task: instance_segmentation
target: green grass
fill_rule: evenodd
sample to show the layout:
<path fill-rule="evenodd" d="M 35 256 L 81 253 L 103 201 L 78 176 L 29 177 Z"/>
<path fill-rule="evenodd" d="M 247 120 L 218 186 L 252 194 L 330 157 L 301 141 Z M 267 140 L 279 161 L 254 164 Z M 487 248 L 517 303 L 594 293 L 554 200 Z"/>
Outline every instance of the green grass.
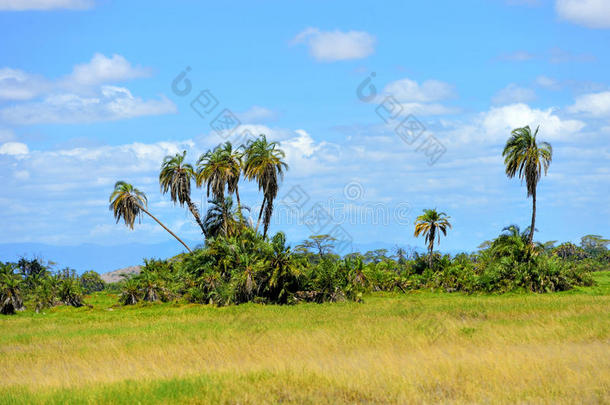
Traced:
<path fill-rule="evenodd" d="M 172 303 L 126 307 L 116 306 L 116 296 L 100 293 L 86 299 L 94 308 L 58 307 L 39 315 L 29 311 L 0 319 L 0 403 L 374 403 L 516 403 L 610 403 L 610 272 L 595 273 L 597 286 L 553 294 L 466 295 L 419 292 L 408 294 L 376 294 L 365 297 L 365 303 L 305 304 L 294 306 L 266 306 L 251 304 L 220 308 Z"/>

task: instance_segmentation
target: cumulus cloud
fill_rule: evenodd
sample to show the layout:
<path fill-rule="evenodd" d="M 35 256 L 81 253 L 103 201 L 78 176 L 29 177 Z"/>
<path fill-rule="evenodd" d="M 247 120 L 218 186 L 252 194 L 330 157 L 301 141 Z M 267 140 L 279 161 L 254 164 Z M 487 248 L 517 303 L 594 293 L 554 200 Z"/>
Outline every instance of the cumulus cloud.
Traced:
<path fill-rule="evenodd" d="M 31 75 L 21 70 L 8 68 L 0 68 L 0 99 L 13 100 L 27 100 L 33 98 L 46 91 L 50 88 L 50 83 L 41 76 Z"/>
<path fill-rule="evenodd" d="M 29 149 L 27 145 L 23 143 L 15 142 L 6 142 L 0 146 L 0 154 L 16 156 L 21 155 L 26 155 L 29 153 Z"/>
<path fill-rule="evenodd" d="M 115 83 L 127 80 L 142 77 L 150 76 L 150 69 L 139 67 L 135 67 L 122 56 L 114 53 L 110 58 L 97 52 L 90 61 L 86 63 L 76 65 L 71 74 L 62 81 L 67 85 L 98 85 L 104 83 Z"/>
<path fill-rule="evenodd" d="M 528 88 L 522 87 L 514 83 L 508 84 L 508 86 L 496 93 L 492 99 L 492 103 L 497 105 L 501 105 L 517 103 L 526 103 L 531 101 L 535 99 L 536 95 L 534 91 Z"/>
<path fill-rule="evenodd" d="M 610 2 L 606 0 L 556 0 L 555 7 L 556 11 L 560 18 L 570 22 L 590 28 L 602 29 L 606 28 L 610 28 Z"/>
<path fill-rule="evenodd" d="M 176 106 L 172 101 L 163 96 L 156 100 L 144 100 L 139 97 L 134 97 L 128 89 L 114 86 L 102 86 L 98 94 L 93 97 L 88 97 L 67 93 L 49 96 L 41 101 L 24 103 L 9 107 L 0 110 L 0 120 L 8 123 L 20 125 L 27 125 L 47 123 L 86 123 L 104 121 L 112 121 L 149 115 L 156 115 L 176 112 Z"/>
<path fill-rule="evenodd" d="M 405 78 L 388 84 L 384 89 L 384 93 L 391 94 L 400 101 L 409 102 L 429 102 L 443 100 L 454 96 L 454 91 L 453 86 L 445 82 L 434 80 L 427 80 L 419 84 L 415 81 Z"/>
<path fill-rule="evenodd" d="M 512 129 L 528 125 L 533 128 L 540 125 L 542 137 L 547 140 L 559 140 L 570 139 L 585 127 L 585 123 L 578 120 L 562 119 L 556 114 L 554 108 L 542 109 L 536 109 L 522 103 L 518 103 L 505 106 L 492 108 L 487 112 L 481 114 L 479 118 L 481 126 L 484 131 L 483 135 L 490 140 L 505 140 Z"/>
<path fill-rule="evenodd" d="M 115 54 L 110 57 L 96 53 L 89 62 L 76 65 L 71 73 L 54 81 L 18 70 L 8 68 L 0 69 L 0 99 L 12 100 L 17 103 L 0 109 L 0 121 L 12 124 L 69 123 L 82 123 L 100 121 L 109 121 L 140 116 L 172 113 L 176 111 L 176 107 L 170 100 L 163 96 L 158 99 L 146 100 L 132 95 L 128 89 L 109 84 L 117 83 L 136 78 L 148 76 L 150 73 L 149 69 L 134 66 L 122 56 Z"/>
<path fill-rule="evenodd" d="M 259 106 L 254 106 L 249 109 L 241 113 L 236 114 L 242 123 L 258 123 L 272 121 L 276 120 L 278 115 L 277 112 L 267 108 Z"/>
<path fill-rule="evenodd" d="M 407 115 L 411 114 L 420 115 L 438 115 L 453 114 L 460 111 L 456 108 L 447 106 L 437 102 L 451 98 L 455 96 L 455 91 L 453 86 L 445 82 L 434 80 L 427 80 L 421 83 L 415 81 L 407 78 L 404 78 L 390 83 L 384 87 L 382 94 L 376 99 L 380 103 L 386 101 L 387 97 L 391 97 L 399 103 L 400 115 Z"/>
<path fill-rule="evenodd" d="M 603 92 L 586 94 L 576 97 L 575 103 L 567 108 L 568 111 L 574 113 L 579 113 L 595 117 L 610 117 L 610 91 Z"/>
<path fill-rule="evenodd" d="M 363 31 L 349 31 L 345 32 L 337 30 L 333 31 L 322 31 L 317 28 L 307 28 L 296 36 L 292 42 L 293 44 L 302 43 L 306 44 L 310 53 L 317 61 L 326 62 L 366 58 L 374 52 L 376 42 L 375 37 L 368 33 Z"/>
<path fill-rule="evenodd" d="M 11 11 L 41 10 L 64 9 L 87 9 L 94 6 L 94 0 L 0 0 L 0 10 Z"/>

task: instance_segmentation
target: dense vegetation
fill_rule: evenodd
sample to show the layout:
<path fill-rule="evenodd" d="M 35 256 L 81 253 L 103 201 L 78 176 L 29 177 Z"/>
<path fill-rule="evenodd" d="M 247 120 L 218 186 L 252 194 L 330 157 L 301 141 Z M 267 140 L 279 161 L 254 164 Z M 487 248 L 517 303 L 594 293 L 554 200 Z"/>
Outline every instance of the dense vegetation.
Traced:
<path fill-rule="evenodd" d="M 392 253 L 382 249 L 361 254 L 355 253 L 342 256 L 333 253 L 333 239 L 327 235 L 318 235 L 293 248 L 287 246 L 284 234 L 279 232 L 269 240 L 248 228 L 233 236 L 210 239 L 204 247 L 168 260 L 147 259 L 140 273 L 111 287 L 112 291 L 120 292 L 119 301 L 127 305 L 145 301 L 149 302 L 182 300 L 187 302 L 223 305 L 251 302 L 287 304 L 301 302 L 317 302 L 351 300 L 360 301 L 365 293 L 376 291 L 405 292 L 424 289 L 449 292 L 484 293 L 499 293 L 511 291 L 554 292 L 592 284 L 591 272 L 610 268 L 610 253 L 607 247 L 608 241 L 595 235 L 582 237 L 580 247 L 567 242 L 554 247 L 554 243 L 536 244 L 532 249 L 527 241 L 529 235 L 513 225 L 509 227 L 495 240 L 484 243 L 476 253 L 451 256 L 435 253 L 424 255 L 398 248 Z M 38 260 L 21 259 L 18 263 L 5 263 L 0 266 L 0 286 L 2 294 L 2 313 L 13 313 L 29 303 L 36 312 L 57 305 L 71 305 L 76 307 L 84 305 L 83 295 L 104 289 L 105 285 L 97 273 L 90 271 L 78 276 L 68 269 L 53 273 Z"/>
<path fill-rule="evenodd" d="M 159 179 L 160 189 L 176 204 L 187 207 L 205 237 L 203 247 L 193 250 L 148 210 L 146 195 L 129 183 L 118 181 L 110 197 L 110 209 L 117 220 L 132 228 L 142 214 L 147 214 L 182 244 L 188 252 L 168 260 L 146 260 L 141 273 L 112 288 L 120 290 L 120 301 L 126 305 L 144 301 L 168 301 L 180 299 L 190 302 L 224 305 L 252 302 L 286 304 L 304 301 L 317 302 L 351 300 L 360 301 L 364 293 L 375 291 L 402 291 L 428 289 L 447 291 L 499 293 L 519 290 L 542 293 L 566 290 L 593 283 L 589 272 L 608 268 L 610 260 L 607 246 L 610 241 L 596 235 L 583 236 L 580 247 L 566 242 L 556 247 L 554 242 L 534 243 L 537 185 L 552 161 L 551 144 L 536 141 L 538 132 L 526 127 L 513 130 L 503 151 L 507 176 L 525 179 L 528 197 L 532 197 L 532 224 L 522 232 L 517 225 L 510 225 L 495 239 L 482 244 L 476 253 L 443 256 L 433 249 L 452 227 L 448 214 L 427 208 L 415 221 L 414 236 L 424 236 L 427 247 L 427 255 L 398 248 L 391 254 L 385 250 L 339 256 L 333 252 L 335 239 L 328 235 L 314 235 L 294 248 L 287 244 L 285 233 L 279 232 L 270 238 L 268 231 L 280 183 L 288 167 L 279 143 L 267 141 L 264 134 L 236 148 L 228 141 L 201 155 L 194 166 L 186 162 L 186 152 L 167 157 L 162 161 Z M 82 306 L 84 293 L 101 290 L 104 286 L 96 273 L 88 272 L 79 277 L 68 269 L 53 273 L 39 261 L 22 259 L 19 263 L 2 264 L 0 276 L 0 311 L 7 315 L 21 309 L 30 301 L 36 311 L 60 304 Z M 239 193 L 239 183 L 242 178 L 256 183 L 264 198 L 255 225 L 247 207 L 242 204 Z M 210 206 L 203 218 L 190 197 L 192 182 L 198 187 L 206 187 Z"/>
<path fill-rule="evenodd" d="M 75 271 L 68 268 L 54 272 L 52 270 L 52 263 L 44 264 L 42 260 L 21 258 L 17 263 L 0 263 L 0 314 L 13 314 L 17 311 L 25 309 L 25 304 L 29 303 L 36 312 L 59 305 L 69 305 L 77 308 L 85 305 L 83 296 L 97 291 L 101 291 L 105 288 L 105 284 L 97 273 L 93 271 L 88 271 L 78 276 Z"/>

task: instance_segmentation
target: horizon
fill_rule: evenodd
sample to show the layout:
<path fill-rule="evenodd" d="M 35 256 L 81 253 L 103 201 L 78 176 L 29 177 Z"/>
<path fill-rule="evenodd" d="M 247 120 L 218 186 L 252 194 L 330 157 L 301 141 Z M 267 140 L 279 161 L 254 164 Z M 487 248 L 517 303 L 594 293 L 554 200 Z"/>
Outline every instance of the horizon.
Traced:
<path fill-rule="evenodd" d="M 188 1 L 179 9 L 167 4 L 83 0 L 0 1 L 0 169 L 3 231 L 0 237 L 0 261 L 14 260 L 28 248 L 59 254 L 44 258 L 81 271 L 92 269 L 100 272 L 140 264 L 146 252 L 179 253 L 183 248 L 148 217 L 131 230 L 114 220 L 107 201 L 116 180 L 126 180 L 146 193 L 151 211 L 192 246 L 205 241 L 187 208 L 176 206 L 159 190 L 158 175 L 163 157 L 187 150 L 187 161 L 194 164 L 202 153 L 227 140 L 237 145 L 260 133 L 281 144 L 289 166 L 279 190 L 269 234 L 282 230 L 293 245 L 314 234 L 326 234 L 340 228 L 355 246 L 408 246 L 425 251 L 424 240 L 413 236 L 415 218 L 429 207 L 448 213 L 453 227 L 437 249 L 444 253 L 471 252 L 511 224 L 530 225 L 531 201 L 521 180 L 507 178 L 501 152 L 513 128 L 541 126 L 538 139 L 553 144 L 553 161 L 538 185 L 535 240 L 579 243 L 581 236 L 596 234 L 608 237 L 610 226 L 610 147 L 610 52 L 610 5 L 590 0 L 576 5 L 573 0 L 507 0 L 473 1 L 470 7 L 445 0 L 440 7 L 392 2 L 382 6 L 346 2 L 285 4 L 275 1 L 258 4 L 240 2 L 230 9 Z M 241 180 L 240 195 L 255 217 L 262 200 L 255 183 Z M 193 187 L 192 198 L 203 214 L 208 204 L 204 189 Z M 320 206 L 328 220 L 311 224 L 305 216 Z M 227 116 L 241 125 L 225 127 Z"/>

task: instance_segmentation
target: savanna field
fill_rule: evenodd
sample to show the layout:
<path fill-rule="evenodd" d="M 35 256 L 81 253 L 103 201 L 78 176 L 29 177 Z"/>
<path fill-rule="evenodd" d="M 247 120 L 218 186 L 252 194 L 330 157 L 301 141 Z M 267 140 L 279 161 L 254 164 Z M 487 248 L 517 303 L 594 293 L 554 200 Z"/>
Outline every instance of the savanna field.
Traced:
<path fill-rule="evenodd" d="M 610 395 L 610 271 L 593 273 L 597 285 L 551 294 L 514 293 L 498 295 L 420 292 L 367 294 L 362 302 L 312 303 L 285 306 L 252 304 L 222 307 L 179 303 L 142 303 L 132 306 L 118 306 L 116 294 L 97 292 L 86 298 L 91 307 L 57 306 L 38 314 L 30 310 L 0 319 L 0 402 L 4 404 L 33 403 L 348 403 L 609 403 Z"/>

